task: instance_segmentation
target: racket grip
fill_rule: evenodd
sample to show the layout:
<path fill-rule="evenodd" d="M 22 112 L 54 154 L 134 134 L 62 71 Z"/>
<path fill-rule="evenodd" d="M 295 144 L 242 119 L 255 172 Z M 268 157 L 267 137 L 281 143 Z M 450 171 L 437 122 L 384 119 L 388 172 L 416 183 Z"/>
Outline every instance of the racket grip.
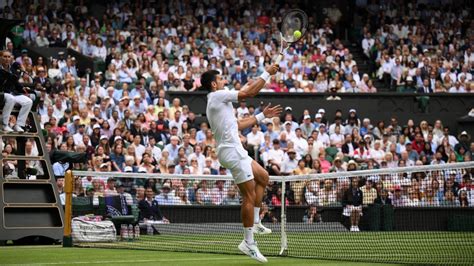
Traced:
<path fill-rule="evenodd" d="M 277 57 L 275 61 L 275 65 L 276 63 L 277 65 L 281 62 L 283 58 L 283 54 L 281 52 Z"/>

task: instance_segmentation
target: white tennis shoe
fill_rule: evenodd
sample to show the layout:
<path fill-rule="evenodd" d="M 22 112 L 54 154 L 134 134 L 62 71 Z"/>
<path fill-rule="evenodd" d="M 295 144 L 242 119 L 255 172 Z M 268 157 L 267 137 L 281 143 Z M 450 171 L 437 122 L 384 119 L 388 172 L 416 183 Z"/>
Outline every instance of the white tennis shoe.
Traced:
<path fill-rule="evenodd" d="M 260 252 L 255 242 L 251 244 L 248 244 L 244 239 L 239 246 L 238 245 L 239 250 L 253 259 L 258 261 L 262 263 L 265 263 L 269 261 L 260 253 Z"/>
<path fill-rule="evenodd" d="M 3 126 L 3 131 L 8 132 L 13 132 L 14 131 L 10 126 L 6 125 Z"/>
<path fill-rule="evenodd" d="M 13 130 L 19 133 L 23 133 L 24 131 L 24 129 L 18 125 L 15 125 L 13 129 L 15 129 Z"/>
<path fill-rule="evenodd" d="M 351 227 L 350 231 L 353 232 L 359 232 L 360 230 L 358 226 L 351 226 Z"/>
<path fill-rule="evenodd" d="M 254 224 L 253 229 L 254 232 L 261 235 L 264 235 L 272 233 L 272 230 L 263 226 L 261 222 L 260 222 L 256 224 Z"/>

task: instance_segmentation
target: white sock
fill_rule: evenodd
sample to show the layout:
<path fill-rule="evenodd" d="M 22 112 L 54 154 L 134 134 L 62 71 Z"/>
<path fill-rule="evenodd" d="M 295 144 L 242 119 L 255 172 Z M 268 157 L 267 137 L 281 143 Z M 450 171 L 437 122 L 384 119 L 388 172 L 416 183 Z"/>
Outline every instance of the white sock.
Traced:
<path fill-rule="evenodd" d="M 254 223 L 256 224 L 260 223 L 260 219 L 259 215 L 260 209 L 259 207 L 254 207 Z"/>
<path fill-rule="evenodd" d="M 253 227 L 244 227 L 244 238 L 246 242 L 250 244 L 254 243 Z"/>

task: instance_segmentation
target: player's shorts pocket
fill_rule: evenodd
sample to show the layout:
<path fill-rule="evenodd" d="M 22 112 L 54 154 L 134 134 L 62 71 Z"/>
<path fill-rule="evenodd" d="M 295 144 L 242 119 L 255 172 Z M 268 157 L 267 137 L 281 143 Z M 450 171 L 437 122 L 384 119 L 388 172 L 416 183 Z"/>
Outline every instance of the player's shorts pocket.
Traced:
<path fill-rule="evenodd" d="M 224 167 L 231 170 L 240 165 L 240 162 L 242 159 L 241 155 L 236 151 L 239 149 L 231 148 L 225 148 L 218 151 L 218 155 L 219 161 L 223 167 Z"/>
<path fill-rule="evenodd" d="M 235 147 L 236 152 L 240 155 L 241 159 L 243 159 L 248 157 L 248 152 L 244 149 L 240 147 L 236 148 Z"/>

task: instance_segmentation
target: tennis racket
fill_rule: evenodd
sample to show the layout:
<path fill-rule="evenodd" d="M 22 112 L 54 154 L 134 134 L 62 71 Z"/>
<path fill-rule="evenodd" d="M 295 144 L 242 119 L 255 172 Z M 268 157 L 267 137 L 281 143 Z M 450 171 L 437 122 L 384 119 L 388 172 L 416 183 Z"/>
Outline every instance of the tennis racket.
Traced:
<path fill-rule="evenodd" d="M 299 9 L 291 9 L 285 13 L 280 24 L 279 31 L 280 29 L 280 41 L 281 39 L 280 52 L 275 63 L 279 64 L 283 58 L 284 52 L 289 48 L 291 44 L 298 42 L 305 34 L 307 30 L 308 26 L 308 18 L 307 14 L 303 11 Z"/>

